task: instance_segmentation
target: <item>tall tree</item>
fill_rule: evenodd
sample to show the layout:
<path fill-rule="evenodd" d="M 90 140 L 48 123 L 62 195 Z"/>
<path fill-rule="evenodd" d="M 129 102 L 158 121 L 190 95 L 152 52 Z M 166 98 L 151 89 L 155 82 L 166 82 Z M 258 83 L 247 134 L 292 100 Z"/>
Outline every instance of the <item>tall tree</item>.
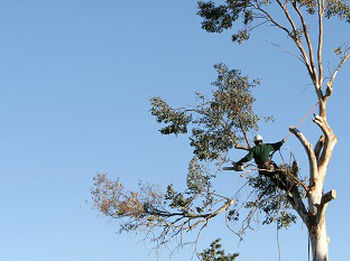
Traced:
<path fill-rule="evenodd" d="M 183 238 L 184 232 L 197 231 L 197 239 L 211 220 L 225 211 L 228 223 L 242 221 L 242 229 L 234 232 L 241 235 L 245 228 L 249 228 L 251 218 L 257 211 L 265 215 L 264 223 L 277 222 L 279 227 L 288 227 L 296 218 L 295 214 L 301 218 L 308 230 L 312 248 L 313 261 L 328 261 L 328 239 L 325 219 L 327 206 L 336 196 L 335 189 L 324 194 L 324 182 L 337 138 L 327 119 L 327 103 L 333 92 L 335 79 L 342 66 L 350 57 L 349 48 L 346 44 L 332 48 L 339 57 L 339 62 L 329 77 L 325 77 L 323 56 L 324 28 L 325 19 L 335 18 L 350 23 L 350 7 L 348 1 L 336 0 L 226 0 L 224 1 L 198 1 L 198 15 L 202 17 L 202 28 L 209 32 L 220 33 L 226 30 L 233 30 L 232 41 L 242 44 L 256 29 L 265 25 L 272 25 L 276 32 L 287 35 L 296 48 L 298 58 L 304 67 L 313 85 L 319 112 L 314 115 L 313 122 L 319 127 L 320 137 L 314 147 L 304 134 L 294 127 L 290 127 L 290 131 L 298 139 L 305 150 L 309 167 L 308 180 L 303 180 L 299 177 L 297 164 L 285 164 L 280 166 L 288 178 L 288 186 L 283 186 L 268 177 L 252 175 L 247 176 L 247 182 L 252 191 L 248 200 L 238 204 L 231 195 L 218 195 L 212 185 L 212 180 L 215 176 L 212 171 L 213 165 L 220 166 L 230 160 L 226 153 L 234 148 L 250 150 L 249 133 L 258 129 L 258 116 L 252 109 L 254 99 L 251 94 L 251 88 L 260 83 L 256 80 L 250 80 L 238 70 L 231 70 L 223 64 L 216 65 L 217 79 L 213 84 L 215 89 L 209 97 L 197 92 L 197 105 L 178 108 L 172 108 L 160 97 L 151 98 L 151 112 L 164 127 L 160 130 L 162 134 L 186 134 L 190 130 L 190 144 L 193 148 L 194 157 L 189 164 L 185 191 L 179 192 L 170 184 L 165 193 L 161 193 L 155 185 L 140 184 L 140 191 L 136 192 L 127 191 L 119 181 L 114 182 L 105 175 L 96 176 L 94 188 L 92 192 L 96 206 L 106 215 L 121 220 L 121 230 L 130 231 L 154 231 L 146 234 L 160 246 L 176 237 Z M 246 217 L 242 219 L 239 210 L 248 209 Z"/>

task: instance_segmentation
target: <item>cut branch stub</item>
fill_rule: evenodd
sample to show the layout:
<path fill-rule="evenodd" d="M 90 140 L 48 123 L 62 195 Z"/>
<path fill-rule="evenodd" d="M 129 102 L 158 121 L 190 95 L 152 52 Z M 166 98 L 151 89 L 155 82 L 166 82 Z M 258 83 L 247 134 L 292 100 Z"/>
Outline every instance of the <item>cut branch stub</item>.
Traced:
<path fill-rule="evenodd" d="M 328 203 L 336 198 L 337 194 L 335 189 L 332 190 L 322 196 L 322 204 L 326 204 Z"/>

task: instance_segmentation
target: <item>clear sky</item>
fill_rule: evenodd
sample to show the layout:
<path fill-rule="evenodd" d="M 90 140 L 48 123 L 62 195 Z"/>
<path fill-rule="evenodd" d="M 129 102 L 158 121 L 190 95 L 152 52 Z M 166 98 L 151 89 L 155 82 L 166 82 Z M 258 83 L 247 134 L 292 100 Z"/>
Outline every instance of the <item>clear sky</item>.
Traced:
<path fill-rule="evenodd" d="M 261 116 L 273 114 L 276 120 L 274 124 L 262 125 L 261 133 L 267 141 L 277 141 L 288 134 L 288 126 L 296 123 L 316 101 L 304 68 L 299 61 L 266 41 L 270 41 L 289 47 L 286 35 L 274 34 L 271 28 L 262 29 L 248 42 L 239 47 L 231 43 L 229 34 L 211 35 L 200 29 L 200 20 L 196 15 L 196 1 L 143 0 L 88 0 L 32 1 L 0 1 L 0 176 L 0 260 L 13 261 L 150 261 L 157 260 L 157 255 L 151 251 L 148 243 L 140 243 L 140 237 L 126 234 L 116 235 L 117 225 L 104 218 L 91 208 L 90 191 L 94 174 L 107 172 L 133 188 L 139 179 L 159 184 L 164 188 L 172 182 L 179 189 L 184 188 L 187 163 L 192 158 L 187 138 L 162 137 L 158 131 L 159 127 L 149 112 L 151 96 L 161 96 L 175 106 L 191 104 L 194 91 L 210 93 L 210 84 L 216 77 L 213 64 L 222 62 L 254 78 L 261 78 L 263 84 L 253 91 L 257 99 L 255 107 Z M 339 197 L 329 205 L 327 218 L 331 260 L 343 260 L 347 253 L 349 228 L 347 224 L 349 215 L 348 200 L 350 195 L 347 159 L 350 144 L 348 130 L 349 95 L 350 65 L 346 64 L 335 82 L 335 91 L 329 103 L 329 120 L 339 138 L 324 189 L 336 189 Z M 249 232 L 245 240 L 238 246 L 237 238 L 231 234 L 218 222 L 202 235 L 201 247 L 206 246 L 217 237 L 221 237 L 228 252 L 240 252 L 239 261 L 278 260 L 275 226 L 259 226 L 257 230 Z M 292 229 L 280 232 L 283 261 L 307 260 L 307 230 L 298 222 Z M 349 26 L 344 24 L 340 26 L 331 22 L 326 27 L 326 73 L 337 62 L 331 51 L 349 38 Z M 233 193 L 243 181 L 233 174 L 224 173 L 216 178 L 216 185 L 228 194 Z M 293 149 L 302 163 L 302 171 L 307 172 L 302 147 L 291 137 L 286 145 Z M 301 128 L 314 143 L 319 134 L 309 118 Z M 172 256 L 173 261 L 191 260 L 191 249 L 184 249 Z M 158 257 L 160 261 L 169 260 L 168 251 L 162 251 Z M 243 152 L 230 152 L 233 157 L 241 157 Z"/>

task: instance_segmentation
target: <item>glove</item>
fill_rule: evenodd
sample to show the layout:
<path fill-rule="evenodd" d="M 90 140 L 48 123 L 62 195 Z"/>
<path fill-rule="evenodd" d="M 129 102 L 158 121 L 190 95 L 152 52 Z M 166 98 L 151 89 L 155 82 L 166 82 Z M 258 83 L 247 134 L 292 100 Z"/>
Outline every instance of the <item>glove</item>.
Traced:
<path fill-rule="evenodd" d="M 239 162 L 238 162 L 234 164 L 233 167 L 235 171 L 243 171 L 244 169 L 244 164 Z"/>
<path fill-rule="evenodd" d="M 238 166 L 244 166 L 244 163 L 242 162 L 236 162 L 235 164 Z"/>

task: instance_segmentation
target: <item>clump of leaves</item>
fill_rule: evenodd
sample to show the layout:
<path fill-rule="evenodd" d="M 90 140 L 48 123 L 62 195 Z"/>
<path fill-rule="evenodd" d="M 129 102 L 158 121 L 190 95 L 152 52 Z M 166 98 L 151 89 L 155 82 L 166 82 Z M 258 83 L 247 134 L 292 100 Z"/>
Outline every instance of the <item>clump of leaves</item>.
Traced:
<path fill-rule="evenodd" d="M 223 251 L 222 246 L 220 243 L 221 239 L 219 238 L 217 239 L 211 243 L 209 248 L 204 250 L 200 253 L 198 255 L 201 261 L 234 261 L 239 255 L 238 253 L 230 254 L 226 254 L 224 250 Z"/>
<path fill-rule="evenodd" d="M 198 1 L 198 15 L 203 18 L 202 23 L 202 28 L 208 32 L 213 33 L 222 33 L 223 31 L 235 28 L 232 37 L 232 41 L 240 44 L 244 41 L 248 40 L 253 30 L 265 24 L 276 25 L 273 20 L 270 14 L 270 5 L 277 2 L 269 0 L 237 0 L 211 1 L 213 0 L 205 1 Z M 350 11 L 349 2 L 342 0 L 325 0 L 325 15 L 327 19 L 335 16 L 350 23 Z M 291 7 L 292 10 L 294 8 L 289 5 L 294 5 L 300 10 L 305 9 L 305 11 L 312 15 L 316 13 L 317 9 L 317 0 L 297 0 L 295 1 L 287 1 L 283 2 L 286 8 Z M 300 41 L 304 34 L 303 30 L 297 33 L 299 34 L 289 34 L 289 36 Z M 236 29 L 237 24 L 242 24 Z"/>
<path fill-rule="evenodd" d="M 277 222 L 279 228 L 283 227 L 288 228 L 291 224 L 296 222 L 296 216 L 290 212 L 291 206 L 288 201 L 287 194 L 279 190 L 276 183 L 269 178 L 262 176 L 258 176 L 258 177 L 250 179 L 251 186 L 255 188 L 258 192 L 255 199 L 247 202 L 245 206 L 246 208 L 251 209 L 256 208 L 260 212 L 264 213 L 264 219 L 261 224 L 270 224 L 274 222 Z"/>
<path fill-rule="evenodd" d="M 205 218 L 211 217 L 212 208 L 219 200 L 215 199 L 210 180 L 212 177 L 206 169 L 194 157 L 189 164 L 187 179 L 187 187 L 182 193 L 175 190 L 173 185 L 168 185 L 165 193 L 160 192 L 158 186 L 140 183 L 137 191 L 127 191 L 124 186 L 118 179 L 114 181 L 108 178 L 106 174 L 98 174 L 94 179 L 94 186 L 91 192 L 93 200 L 95 206 L 100 212 L 109 217 L 120 220 L 120 232 L 125 231 L 151 231 L 160 236 L 151 240 L 161 242 L 165 242 L 176 236 L 180 231 L 185 230 L 189 231 L 196 227 L 195 223 L 199 224 L 208 220 Z"/>
<path fill-rule="evenodd" d="M 174 134 L 187 133 L 188 129 L 192 128 L 190 139 L 190 144 L 194 149 L 195 156 L 202 160 L 208 159 L 213 160 L 220 158 L 236 144 L 240 142 L 244 139 L 244 133 L 249 131 L 258 129 L 257 122 L 259 118 L 253 111 L 252 107 L 255 100 L 251 93 L 252 88 L 259 84 L 258 80 L 249 81 L 248 77 L 242 75 L 240 71 L 236 70 L 230 70 L 225 64 L 218 64 L 214 66 L 218 74 L 217 80 L 212 83 L 215 88 L 210 98 L 200 93 L 196 93 L 198 104 L 194 106 L 189 106 L 176 109 L 171 107 L 162 99 L 158 97 L 151 98 L 151 114 L 154 115 L 159 123 L 164 123 L 165 127 L 161 128 L 160 132 L 164 134 Z"/>
<path fill-rule="evenodd" d="M 91 191 L 93 199 L 94 205 L 104 214 L 111 217 L 116 217 L 120 218 L 125 217 L 131 217 L 137 220 L 140 220 L 151 213 L 153 209 L 162 207 L 163 195 L 158 190 L 157 186 L 153 185 L 145 185 L 139 182 L 139 190 L 136 192 L 130 191 L 126 191 L 123 184 L 118 179 L 114 181 L 108 178 L 106 174 L 99 174 L 94 177 L 94 186 Z"/>
<path fill-rule="evenodd" d="M 191 116 L 182 111 L 178 111 L 171 108 L 162 98 L 158 97 L 151 97 L 151 114 L 156 116 L 159 123 L 163 122 L 168 125 L 159 131 L 163 134 L 172 134 L 187 133 L 187 126 L 191 121 Z"/>
<path fill-rule="evenodd" d="M 326 10 L 325 14 L 327 18 L 331 18 L 332 16 L 336 16 L 340 19 L 342 20 L 346 20 L 346 22 L 350 23 L 350 9 L 349 2 L 347 2 L 339 0 L 329 0 L 327 1 L 326 2 Z"/>

